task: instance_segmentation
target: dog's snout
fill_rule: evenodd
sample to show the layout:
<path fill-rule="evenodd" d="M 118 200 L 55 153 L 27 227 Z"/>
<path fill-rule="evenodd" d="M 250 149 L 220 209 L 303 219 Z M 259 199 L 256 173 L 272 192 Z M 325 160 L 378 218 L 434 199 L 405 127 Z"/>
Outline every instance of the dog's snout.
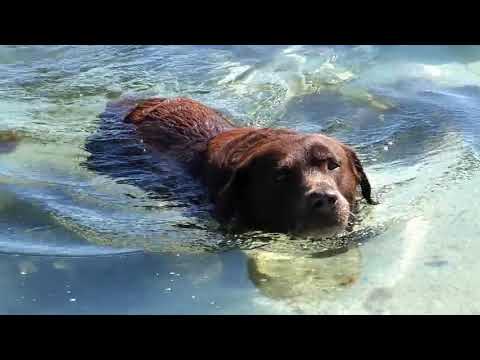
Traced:
<path fill-rule="evenodd" d="M 338 199 L 338 197 L 336 193 L 332 191 L 314 191 L 309 194 L 310 199 L 311 203 L 313 209 L 320 210 L 327 210 L 333 207 L 336 203 Z"/>

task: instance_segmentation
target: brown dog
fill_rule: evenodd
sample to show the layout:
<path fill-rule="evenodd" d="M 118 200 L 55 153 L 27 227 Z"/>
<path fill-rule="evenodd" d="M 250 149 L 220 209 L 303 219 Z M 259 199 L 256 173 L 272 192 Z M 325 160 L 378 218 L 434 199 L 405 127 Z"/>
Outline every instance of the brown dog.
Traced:
<path fill-rule="evenodd" d="M 157 151 L 171 155 L 188 166 L 191 171 L 205 182 L 215 204 L 217 214 L 222 221 L 228 221 L 234 218 L 242 224 L 250 228 L 279 232 L 309 233 L 313 232 L 331 234 L 339 232 L 346 227 L 356 200 L 357 186 L 360 185 L 363 197 L 372 205 L 371 188 L 360 162 L 354 151 L 333 138 L 318 134 L 300 134 L 291 130 L 274 129 L 238 128 L 219 112 L 190 99 L 181 98 L 173 99 L 155 98 L 139 102 L 124 120 L 135 125 L 144 142 Z"/>

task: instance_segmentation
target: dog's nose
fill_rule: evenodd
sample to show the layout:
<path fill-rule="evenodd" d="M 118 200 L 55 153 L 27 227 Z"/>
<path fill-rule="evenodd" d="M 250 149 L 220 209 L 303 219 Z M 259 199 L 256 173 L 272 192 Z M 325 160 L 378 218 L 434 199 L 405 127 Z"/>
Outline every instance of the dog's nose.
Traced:
<path fill-rule="evenodd" d="M 316 210 L 328 210 L 332 208 L 335 204 L 337 202 L 338 198 L 337 194 L 331 191 L 316 191 L 311 193 L 310 192 L 309 198 L 310 197 L 312 208 Z"/>

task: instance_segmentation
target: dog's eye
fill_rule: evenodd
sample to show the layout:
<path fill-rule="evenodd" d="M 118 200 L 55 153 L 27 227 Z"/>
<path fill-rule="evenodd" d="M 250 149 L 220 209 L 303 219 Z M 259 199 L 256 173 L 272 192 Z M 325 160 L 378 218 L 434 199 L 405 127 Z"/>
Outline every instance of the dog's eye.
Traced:
<path fill-rule="evenodd" d="M 279 169 L 276 173 L 274 178 L 275 182 L 281 182 L 285 181 L 290 177 L 291 173 L 288 169 Z"/>
<path fill-rule="evenodd" d="M 328 160 L 327 166 L 329 170 L 333 170 L 341 166 L 340 165 L 337 161 L 336 161 L 332 159 Z"/>

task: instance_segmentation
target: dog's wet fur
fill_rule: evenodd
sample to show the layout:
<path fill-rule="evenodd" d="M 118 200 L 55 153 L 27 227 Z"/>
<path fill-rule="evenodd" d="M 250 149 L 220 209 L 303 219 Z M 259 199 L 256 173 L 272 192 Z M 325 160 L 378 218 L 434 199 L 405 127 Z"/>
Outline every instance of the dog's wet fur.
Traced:
<path fill-rule="evenodd" d="M 360 161 L 353 149 L 333 138 L 320 134 L 304 134 L 285 129 L 238 127 L 222 113 L 196 101 L 184 98 L 153 98 L 145 100 L 138 100 L 130 104 L 124 120 L 152 151 L 175 160 L 203 183 L 214 205 L 216 217 L 223 223 L 234 221 L 249 229 L 298 234 L 315 233 L 329 235 L 344 231 L 356 206 L 358 189 L 369 204 L 376 204 L 371 195 L 371 186 Z"/>

